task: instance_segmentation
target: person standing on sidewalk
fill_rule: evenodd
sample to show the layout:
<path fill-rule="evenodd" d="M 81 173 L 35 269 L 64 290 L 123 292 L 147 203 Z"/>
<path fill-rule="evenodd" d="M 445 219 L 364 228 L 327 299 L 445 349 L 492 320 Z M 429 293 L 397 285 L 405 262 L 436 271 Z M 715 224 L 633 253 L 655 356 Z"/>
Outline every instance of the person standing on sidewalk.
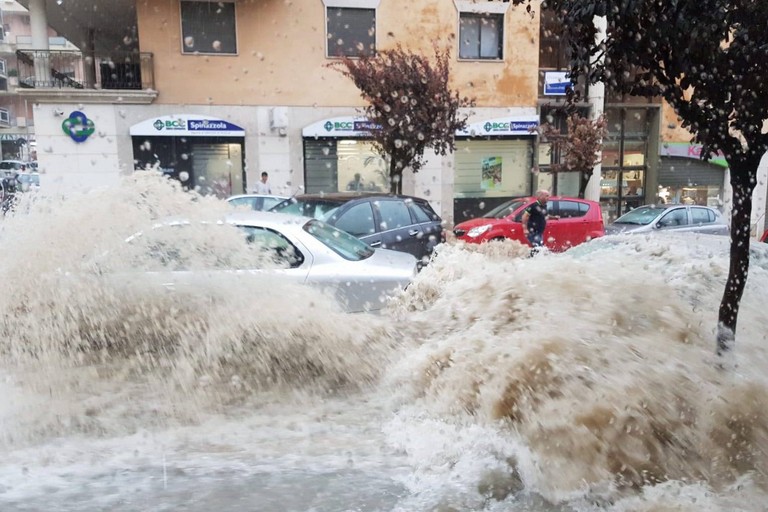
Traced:
<path fill-rule="evenodd" d="M 272 195 L 271 188 L 268 182 L 268 173 L 265 171 L 261 173 L 261 177 L 260 181 L 256 183 L 255 192 L 258 194 Z"/>
<path fill-rule="evenodd" d="M 558 219 L 560 216 L 552 216 L 547 214 L 547 204 L 550 194 L 547 190 L 542 189 L 536 192 L 536 201 L 523 212 L 522 220 L 523 232 L 532 248 L 531 255 L 533 255 L 544 245 L 543 236 L 548 219 Z"/>

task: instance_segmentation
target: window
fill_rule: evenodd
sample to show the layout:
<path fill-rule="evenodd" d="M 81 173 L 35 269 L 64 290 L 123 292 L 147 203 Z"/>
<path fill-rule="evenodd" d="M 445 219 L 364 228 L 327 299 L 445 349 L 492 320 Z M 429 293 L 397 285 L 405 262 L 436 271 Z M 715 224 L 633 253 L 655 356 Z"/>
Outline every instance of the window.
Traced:
<path fill-rule="evenodd" d="M 562 218 L 569 218 L 582 217 L 587 214 L 588 207 L 586 204 L 573 201 L 562 200 L 558 202 L 558 207 L 559 209 L 557 214 Z"/>
<path fill-rule="evenodd" d="M 692 220 L 693 224 L 702 224 L 711 223 L 715 221 L 715 216 L 713 212 L 704 208 L 700 208 L 695 207 L 691 208 Z"/>
<path fill-rule="evenodd" d="M 502 60 L 502 51 L 504 14 L 460 13 L 459 32 L 460 37 L 459 46 L 459 58 L 464 59 Z"/>
<path fill-rule="evenodd" d="M 424 205 L 418 204 L 412 201 L 406 201 L 411 211 L 412 215 L 418 223 L 423 223 L 432 222 L 433 218 L 433 215 L 427 211 L 427 209 Z"/>
<path fill-rule="evenodd" d="M 281 268 L 299 268 L 303 263 L 305 258 L 303 254 L 288 240 L 281 234 L 269 229 L 259 227 L 243 226 L 239 226 L 247 233 L 246 240 L 247 242 L 256 246 L 269 258 Z"/>
<path fill-rule="evenodd" d="M 375 18 L 376 10 L 365 8 L 335 7 L 327 7 L 327 56 L 332 57 L 370 55 L 375 54 L 375 35 L 376 23 Z"/>
<path fill-rule="evenodd" d="M 381 218 L 381 230 L 385 231 L 399 228 L 413 224 L 408 207 L 401 201 L 382 200 L 377 202 Z"/>
<path fill-rule="evenodd" d="M 10 114 L 9 110 L 4 108 L 0 108 L 0 126 L 10 127 Z"/>
<path fill-rule="evenodd" d="M 7 74 L 7 64 L 5 59 L 0 59 L 0 75 L 6 76 Z"/>
<path fill-rule="evenodd" d="M 676 208 L 671 211 L 663 216 L 660 221 L 660 224 L 662 227 L 679 226 L 687 225 L 688 223 L 687 212 L 685 208 Z"/>
<path fill-rule="evenodd" d="M 188 54 L 200 53 L 213 54 L 237 54 L 236 36 L 235 3 L 231 1 L 201 1 L 183 0 L 180 2 L 181 10 L 182 38 L 182 52 Z"/>
<path fill-rule="evenodd" d="M 372 208 L 369 202 L 365 202 L 353 206 L 341 215 L 335 223 L 335 227 L 351 234 L 357 237 L 365 236 L 376 232 Z"/>

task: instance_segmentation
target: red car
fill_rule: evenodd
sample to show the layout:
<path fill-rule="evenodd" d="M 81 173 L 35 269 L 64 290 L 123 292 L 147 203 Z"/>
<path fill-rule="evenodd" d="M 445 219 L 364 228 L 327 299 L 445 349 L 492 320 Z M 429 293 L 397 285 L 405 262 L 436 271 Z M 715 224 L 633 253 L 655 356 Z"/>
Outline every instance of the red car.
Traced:
<path fill-rule="evenodd" d="M 599 203 L 588 200 L 566 197 L 550 197 L 547 205 L 548 215 L 559 216 L 559 219 L 548 219 L 543 237 L 545 246 L 553 251 L 562 251 L 596 237 L 603 236 L 605 232 L 602 214 Z M 453 231 L 458 239 L 470 243 L 480 243 L 492 240 L 512 239 L 528 245 L 528 242 L 523 234 L 521 219 L 526 208 L 536 201 L 535 197 L 515 199 L 505 202 L 487 213 L 483 217 L 469 220 L 456 225 Z"/>

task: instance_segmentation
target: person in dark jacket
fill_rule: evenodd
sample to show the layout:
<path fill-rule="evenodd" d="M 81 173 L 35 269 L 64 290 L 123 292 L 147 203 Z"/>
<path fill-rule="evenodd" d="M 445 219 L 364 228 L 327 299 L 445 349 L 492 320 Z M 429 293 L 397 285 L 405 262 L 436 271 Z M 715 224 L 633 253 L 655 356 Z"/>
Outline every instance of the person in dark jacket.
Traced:
<path fill-rule="evenodd" d="M 532 247 L 532 256 L 541 247 L 544 245 L 543 237 L 546 225 L 548 219 L 558 219 L 559 216 L 547 215 L 547 204 L 550 194 L 547 190 L 542 189 L 536 192 L 536 201 L 525 210 L 522 217 L 523 232 Z"/>

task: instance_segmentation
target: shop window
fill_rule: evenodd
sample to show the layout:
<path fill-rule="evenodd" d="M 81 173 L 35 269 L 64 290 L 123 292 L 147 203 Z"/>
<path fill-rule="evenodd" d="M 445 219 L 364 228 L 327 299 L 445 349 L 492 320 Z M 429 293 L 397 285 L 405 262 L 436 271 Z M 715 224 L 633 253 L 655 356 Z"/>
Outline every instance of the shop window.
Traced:
<path fill-rule="evenodd" d="M 235 2 L 231 0 L 215 1 L 180 0 L 182 35 L 182 52 L 186 54 L 237 54 L 236 29 Z"/>
<path fill-rule="evenodd" d="M 477 60 L 503 60 L 503 55 L 502 49 L 503 35 L 504 15 L 496 13 L 460 13 L 459 28 L 459 58 Z"/>
<path fill-rule="evenodd" d="M 327 29 L 327 57 L 334 57 L 346 56 L 350 57 L 374 55 L 376 47 L 376 8 L 333 7 L 329 5 L 326 9 Z"/>

